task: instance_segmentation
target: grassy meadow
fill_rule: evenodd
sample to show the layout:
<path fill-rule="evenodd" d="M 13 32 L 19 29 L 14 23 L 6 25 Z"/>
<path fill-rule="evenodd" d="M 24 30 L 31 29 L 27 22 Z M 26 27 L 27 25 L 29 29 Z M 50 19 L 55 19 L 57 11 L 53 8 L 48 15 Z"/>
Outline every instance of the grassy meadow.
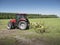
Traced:
<path fill-rule="evenodd" d="M 47 30 L 43 33 L 36 33 L 33 28 L 31 30 L 31 28 L 28 30 L 18 30 L 20 29 L 7 30 L 7 25 L 9 21 L 9 19 L 0 19 L 0 45 L 60 45 L 60 18 L 38 18 L 34 19 L 29 19 L 30 23 L 38 23 L 36 22 L 43 24 L 44 24 L 45 28 L 46 27 L 48 28 L 44 30 Z"/>

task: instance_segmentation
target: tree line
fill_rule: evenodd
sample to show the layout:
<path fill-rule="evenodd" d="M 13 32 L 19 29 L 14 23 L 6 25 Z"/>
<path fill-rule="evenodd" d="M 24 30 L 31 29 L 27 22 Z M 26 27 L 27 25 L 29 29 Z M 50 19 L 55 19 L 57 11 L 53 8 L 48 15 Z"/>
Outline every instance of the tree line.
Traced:
<path fill-rule="evenodd" d="M 30 18 L 58 18 L 58 16 L 56 15 L 48 15 L 36 14 L 27 14 L 27 17 Z M 0 13 L 0 19 L 8 19 L 15 18 L 17 13 Z"/>

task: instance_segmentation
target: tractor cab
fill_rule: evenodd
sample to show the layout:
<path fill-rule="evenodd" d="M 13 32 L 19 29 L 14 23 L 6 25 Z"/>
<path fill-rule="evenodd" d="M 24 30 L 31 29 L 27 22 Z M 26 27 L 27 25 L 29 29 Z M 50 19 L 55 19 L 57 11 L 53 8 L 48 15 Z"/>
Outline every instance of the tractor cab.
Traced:
<path fill-rule="evenodd" d="M 27 19 L 27 15 L 25 14 L 16 14 L 16 20 L 17 22 L 21 20 L 21 21 Z"/>
<path fill-rule="evenodd" d="M 16 14 L 16 19 L 27 18 L 26 16 L 28 15 L 24 14 Z"/>

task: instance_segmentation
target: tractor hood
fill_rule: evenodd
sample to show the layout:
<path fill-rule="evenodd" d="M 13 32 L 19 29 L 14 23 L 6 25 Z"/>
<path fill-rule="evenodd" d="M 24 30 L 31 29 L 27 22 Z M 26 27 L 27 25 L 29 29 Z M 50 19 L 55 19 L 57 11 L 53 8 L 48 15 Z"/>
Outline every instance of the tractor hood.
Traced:
<path fill-rule="evenodd" d="M 10 22 L 12 22 L 16 23 L 16 19 L 11 19 Z"/>

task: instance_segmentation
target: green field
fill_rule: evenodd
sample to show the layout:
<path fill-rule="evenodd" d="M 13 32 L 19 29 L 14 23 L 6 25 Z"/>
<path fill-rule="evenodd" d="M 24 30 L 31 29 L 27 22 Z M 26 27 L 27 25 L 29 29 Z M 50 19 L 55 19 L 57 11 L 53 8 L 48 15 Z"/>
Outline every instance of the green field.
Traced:
<path fill-rule="evenodd" d="M 29 19 L 30 23 L 35 23 L 39 22 L 44 24 L 44 26 L 49 27 L 45 30 L 47 31 L 43 33 L 37 33 L 33 30 L 35 29 L 23 30 L 16 29 L 14 30 L 15 29 L 11 30 L 7 30 L 7 26 L 9 19 L 0 19 L 0 37 L 1 41 L 0 39 L 1 44 L 5 45 L 16 45 L 14 44 L 19 45 L 23 45 L 23 44 L 26 45 L 60 45 L 60 18 L 38 18 L 34 19 Z M 16 41 L 17 39 L 17 43 Z M 4 39 L 4 37 L 5 37 L 5 38 Z M 12 39 L 13 38 L 15 39 Z M 2 42 L 2 40 L 3 40 L 3 41 Z M 11 42 L 11 40 L 12 40 L 12 41 Z M 7 44 L 7 42 L 8 42 L 8 43 Z M 24 44 L 24 42 L 25 42 L 25 43 Z M 4 43 L 5 44 L 3 44 L 3 43 Z M 21 43 L 22 43 L 22 44 L 21 44 Z"/>

